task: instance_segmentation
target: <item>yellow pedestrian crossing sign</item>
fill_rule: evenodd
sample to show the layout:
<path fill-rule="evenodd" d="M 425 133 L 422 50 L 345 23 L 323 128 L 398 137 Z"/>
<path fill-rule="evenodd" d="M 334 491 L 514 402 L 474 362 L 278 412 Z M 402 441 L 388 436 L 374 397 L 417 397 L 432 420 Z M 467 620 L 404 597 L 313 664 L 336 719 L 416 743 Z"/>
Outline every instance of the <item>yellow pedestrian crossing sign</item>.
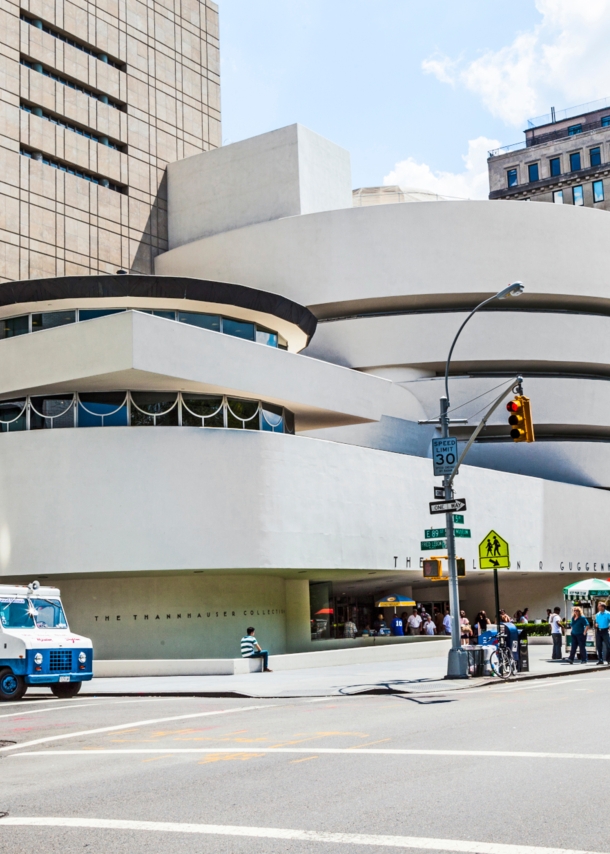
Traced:
<path fill-rule="evenodd" d="M 510 568 L 509 543 L 492 529 L 479 545 L 479 563 L 481 569 Z"/>

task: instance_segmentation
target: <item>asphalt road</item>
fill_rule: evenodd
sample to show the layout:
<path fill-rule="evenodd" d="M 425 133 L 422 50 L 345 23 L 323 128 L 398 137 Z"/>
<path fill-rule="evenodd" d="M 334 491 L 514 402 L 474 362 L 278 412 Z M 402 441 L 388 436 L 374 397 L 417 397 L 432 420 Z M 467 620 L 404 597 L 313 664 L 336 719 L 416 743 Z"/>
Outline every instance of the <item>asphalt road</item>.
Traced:
<path fill-rule="evenodd" d="M 133 854 L 280 852 L 335 854 L 369 850 L 462 851 L 486 854 L 556 854 L 567 850 L 610 852 L 605 796 L 610 782 L 610 756 L 606 726 L 610 696 L 610 673 L 598 672 L 562 678 L 436 694 L 262 700 L 195 698 L 77 698 L 67 701 L 37 698 L 0 706 L 0 739 L 11 742 L 0 748 L 0 809 L 9 814 L 0 819 L 0 852 L 129 852 Z"/>

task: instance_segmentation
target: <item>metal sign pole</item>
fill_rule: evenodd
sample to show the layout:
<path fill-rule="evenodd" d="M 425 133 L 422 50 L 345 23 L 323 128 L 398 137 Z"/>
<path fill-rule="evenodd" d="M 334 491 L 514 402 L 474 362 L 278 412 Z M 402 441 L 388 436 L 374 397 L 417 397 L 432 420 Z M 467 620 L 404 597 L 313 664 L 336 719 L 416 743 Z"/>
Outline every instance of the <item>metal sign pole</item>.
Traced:
<path fill-rule="evenodd" d="M 451 634 L 452 642 L 448 660 L 447 678 L 468 678 L 468 659 L 467 652 L 461 649 L 461 634 L 459 593 L 455 552 L 455 539 L 453 513 L 453 508 L 446 513 L 446 524 L 449 582 L 449 596 L 451 620 Z M 448 438 L 449 434 L 448 400 L 443 396 L 440 400 L 441 412 L 440 419 L 443 438 Z M 445 493 L 445 501 L 451 501 L 453 497 L 450 475 L 445 475 L 443 482 Z"/>
<path fill-rule="evenodd" d="M 495 600 L 496 622 L 498 635 L 499 637 L 500 621 L 500 610 L 499 591 L 498 574 L 498 570 L 495 566 L 493 570 L 494 578 L 494 590 Z"/>

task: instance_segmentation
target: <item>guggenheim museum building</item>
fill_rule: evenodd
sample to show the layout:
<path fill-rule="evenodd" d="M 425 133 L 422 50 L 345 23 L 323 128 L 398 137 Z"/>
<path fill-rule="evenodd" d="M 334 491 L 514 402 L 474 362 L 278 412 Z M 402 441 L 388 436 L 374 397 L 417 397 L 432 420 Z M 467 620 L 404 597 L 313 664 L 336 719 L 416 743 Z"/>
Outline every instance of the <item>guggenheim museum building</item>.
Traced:
<path fill-rule="evenodd" d="M 6 581 L 39 580 L 60 586 L 75 630 L 92 637 L 99 658 L 205 658 L 237 656 L 239 638 L 251 623 L 274 654 L 342 645 L 344 621 L 354 619 L 360 631 L 375 618 L 375 601 L 384 594 L 405 593 L 428 605 L 447 602 L 447 584 L 422 578 L 423 532 L 437 520 L 428 513 L 435 486 L 431 457 L 448 346 L 470 309 L 514 280 L 525 283 L 522 297 L 493 302 L 470 321 L 455 350 L 449 380 L 456 435 L 464 443 L 493 399 L 520 374 L 532 403 L 537 442 L 513 444 L 502 406 L 472 448 L 456 482 L 472 537 L 458 542 L 468 572 L 460 584 L 462 608 L 494 610 L 490 573 L 478 569 L 478 544 L 492 528 L 510 543 L 511 568 L 500 572 L 502 604 L 508 611 L 527 605 L 535 618 L 562 601 L 562 586 L 588 573 L 610 575 L 607 521 L 610 510 L 610 299 L 606 258 L 610 227 L 608 213 L 585 208 L 504 201 L 440 201 L 353 205 L 349 153 L 298 124 L 185 158 L 167 168 L 168 248 L 156 256 L 153 271 L 30 277 L 0 285 L 0 569 Z"/>

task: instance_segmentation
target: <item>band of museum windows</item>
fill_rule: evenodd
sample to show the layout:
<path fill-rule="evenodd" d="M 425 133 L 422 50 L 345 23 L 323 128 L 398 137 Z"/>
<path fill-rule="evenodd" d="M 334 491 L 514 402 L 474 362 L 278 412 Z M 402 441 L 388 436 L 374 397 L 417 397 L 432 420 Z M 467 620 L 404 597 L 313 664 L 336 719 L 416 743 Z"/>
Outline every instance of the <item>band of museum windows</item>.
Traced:
<path fill-rule="evenodd" d="M 287 349 L 287 342 L 276 332 L 255 323 L 213 314 L 167 310 L 133 309 L 120 308 L 116 309 L 77 309 L 20 315 L 15 317 L 0 319 L 0 339 L 6 339 L 29 333 L 57 327 L 77 322 L 81 322 L 132 310 L 195 326 L 212 331 L 282 349 Z"/>
<path fill-rule="evenodd" d="M 208 395 L 183 392 L 151 392 L 113 391 L 32 396 L 0 401 L 0 433 L 32 430 L 83 427 L 136 426 L 174 426 L 242 429 L 294 434 L 294 414 L 285 408 L 261 401 L 229 397 L 225 395 Z"/>

